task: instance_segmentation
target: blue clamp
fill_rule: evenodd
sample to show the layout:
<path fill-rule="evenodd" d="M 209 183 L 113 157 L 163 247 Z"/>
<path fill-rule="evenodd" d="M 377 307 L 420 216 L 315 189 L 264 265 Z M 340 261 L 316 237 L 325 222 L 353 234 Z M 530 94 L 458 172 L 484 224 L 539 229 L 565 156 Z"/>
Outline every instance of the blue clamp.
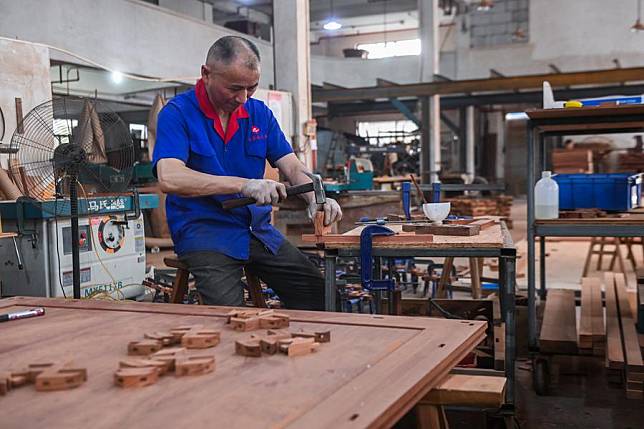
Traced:
<path fill-rule="evenodd" d="M 435 182 L 433 183 L 432 184 L 432 203 L 439 203 L 441 198 L 441 183 L 439 182 Z"/>
<path fill-rule="evenodd" d="M 402 182 L 402 204 L 404 213 L 407 220 L 411 220 L 411 182 Z"/>
<path fill-rule="evenodd" d="M 392 291 L 396 288 L 393 279 L 377 280 L 372 279 L 373 270 L 372 247 L 372 241 L 374 236 L 390 236 L 396 234 L 390 229 L 380 225 L 369 225 L 364 228 L 361 233 L 360 240 L 361 277 L 361 283 L 364 290 L 379 290 Z"/>

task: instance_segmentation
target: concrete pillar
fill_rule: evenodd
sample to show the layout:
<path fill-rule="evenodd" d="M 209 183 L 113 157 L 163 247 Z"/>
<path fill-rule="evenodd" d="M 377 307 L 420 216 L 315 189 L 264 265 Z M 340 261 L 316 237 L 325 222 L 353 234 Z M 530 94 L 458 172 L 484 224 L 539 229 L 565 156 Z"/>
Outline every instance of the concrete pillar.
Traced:
<path fill-rule="evenodd" d="M 309 30 L 309 0 L 281 0 L 273 2 L 274 50 L 274 72 L 276 89 L 291 92 L 294 102 L 295 131 L 292 140 L 293 147 L 298 156 L 309 168 L 313 168 L 313 156 L 312 151 L 316 150 L 315 141 L 308 141 L 303 132 L 305 123 L 311 118 L 310 65 Z"/>
<path fill-rule="evenodd" d="M 504 112 L 494 112 L 494 121 L 496 133 L 496 148 L 495 171 L 495 177 L 499 183 L 504 180 L 505 174 L 505 117 Z"/>
<path fill-rule="evenodd" d="M 435 74 L 439 74 L 439 59 L 440 41 L 439 37 L 440 11 L 438 6 L 439 0 L 419 0 L 419 22 L 421 46 L 420 69 L 420 77 L 422 82 L 432 82 Z M 428 115 L 422 114 L 429 119 L 429 123 L 423 121 L 423 126 L 428 127 L 428 131 L 421 134 L 427 138 L 422 141 L 422 151 L 429 151 L 427 171 L 421 171 L 422 180 L 432 182 L 437 181 L 441 163 L 440 144 L 440 99 L 438 95 L 428 97 Z"/>
<path fill-rule="evenodd" d="M 475 176 L 475 114 L 474 106 L 467 106 L 466 111 L 466 126 L 465 151 L 466 167 L 465 172 L 470 183 L 472 182 Z"/>

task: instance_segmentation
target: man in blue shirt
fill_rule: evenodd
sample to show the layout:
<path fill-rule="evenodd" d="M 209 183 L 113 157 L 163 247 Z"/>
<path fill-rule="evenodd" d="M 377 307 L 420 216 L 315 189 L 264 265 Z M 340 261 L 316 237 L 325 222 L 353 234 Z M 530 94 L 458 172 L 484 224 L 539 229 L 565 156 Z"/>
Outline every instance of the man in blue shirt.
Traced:
<path fill-rule="evenodd" d="M 266 160 L 293 185 L 310 182 L 306 168 L 294 154 L 273 114 L 264 103 L 251 97 L 257 88 L 260 75 L 260 56 L 257 47 L 250 40 L 228 35 L 216 41 L 208 51 L 205 65 L 201 66 L 201 78 L 194 89 L 174 97 L 160 113 L 153 162 L 161 189 L 168 194 L 166 202 L 167 218 L 177 254 L 188 266 L 196 281 L 196 286 L 205 304 L 243 306 L 242 270 L 244 266 L 265 281 L 279 296 L 287 308 L 324 310 L 324 280 L 318 268 L 284 238 L 270 223 L 271 206 L 286 198 L 286 187 L 279 182 L 263 179 Z M 323 207 L 326 225 L 341 219 L 342 211 L 336 201 L 328 198 Z M 258 202 L 250 206 L 226 211 L 220 206 L 223 201 L 244 196 L 253 198 Z M 308 204 L 309 218 L 319 209 L 312 193 L 302 195 Z"/>

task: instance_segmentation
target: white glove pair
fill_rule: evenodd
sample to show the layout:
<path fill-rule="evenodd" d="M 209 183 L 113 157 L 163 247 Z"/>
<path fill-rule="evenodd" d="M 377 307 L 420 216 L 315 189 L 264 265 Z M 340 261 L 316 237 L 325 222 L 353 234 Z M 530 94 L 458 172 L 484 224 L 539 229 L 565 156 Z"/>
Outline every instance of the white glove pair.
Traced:
<path fill-rule="evenodd" d="M 241 187 L 241 193 L 245 196 L 255 199 L 257 205 L 268 205 L 270 204 L 275 205 L 279 203 L 279 201 L 287 197 L 285 185 L 276 181 L 265 179 L 250 179 Z"/>
<path fill-rule="evenodd" d="M 326 198 L 326 201 L 323 206 L 324 216 L 324 225 L 327 226 L 335 222 L 339 221 L 342 217 L 342 211 L 339 205 L 335 200 L 330 198 Z M 309 219 L 313 220 L 318 209 L 320 205 L 313 201 L 309 204 L 309 206 L 307 210 Z"/>

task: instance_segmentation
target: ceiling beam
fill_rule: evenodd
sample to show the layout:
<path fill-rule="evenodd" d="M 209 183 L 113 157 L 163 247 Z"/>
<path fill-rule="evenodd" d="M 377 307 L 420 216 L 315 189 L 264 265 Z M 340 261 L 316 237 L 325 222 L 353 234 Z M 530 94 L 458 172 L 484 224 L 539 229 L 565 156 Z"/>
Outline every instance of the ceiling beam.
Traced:
<path fill-rule="evenodd" d="M 461 80 L 446 82 L 436 82 L 405 84 L 388 87 L 368 87 L 344 89 L 332 89 L 314 90 L 312 95 L 315 102 L 345 101 L 353 101 L 369 99 L 411 97 L 466 93 L 488 92 L 527 89 L 537 89 L 542 87 L 543 81 L 549 81 L 553 87 L 562 87 L 575 85 L 610 84 L 644 81 L 644 67 L 627 68 L 554 74 L 542 74 L 484 79 Z"/>

